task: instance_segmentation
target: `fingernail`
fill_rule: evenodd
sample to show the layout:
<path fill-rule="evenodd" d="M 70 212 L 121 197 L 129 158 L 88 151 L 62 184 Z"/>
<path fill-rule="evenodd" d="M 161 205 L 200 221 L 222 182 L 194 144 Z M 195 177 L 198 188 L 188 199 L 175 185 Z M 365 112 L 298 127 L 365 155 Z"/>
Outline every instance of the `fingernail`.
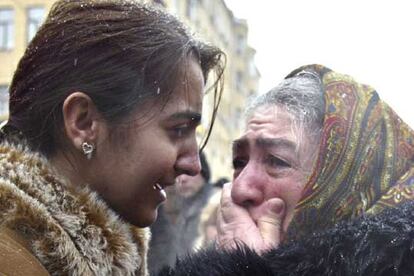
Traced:
<path fill-rule="evenodd" d="M 273 202 L 271 208 L 272 212 L 273 212 L 277 214 L 281 214 L 283 212 L 284 208 L 284 203 L 280 201 L 276 201 L 278 202 Z"/>

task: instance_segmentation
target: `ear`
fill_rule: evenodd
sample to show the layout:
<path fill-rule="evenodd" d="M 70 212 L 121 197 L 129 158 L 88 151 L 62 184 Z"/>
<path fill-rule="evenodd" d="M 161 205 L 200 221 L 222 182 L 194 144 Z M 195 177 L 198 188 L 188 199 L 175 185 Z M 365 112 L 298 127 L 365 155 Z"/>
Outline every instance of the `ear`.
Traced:
<path fill-rule="evenodd" d="M 64 102 L 62 107 L 64 128 L 69 141 L 76 149 L 81 149 L 82 143 L 85 142 L 96 144 L 101 125 L 100 122 L 100 115 L 95 105 L 89 96 L 82 92 L 74 92 L 67 97 Z"/>

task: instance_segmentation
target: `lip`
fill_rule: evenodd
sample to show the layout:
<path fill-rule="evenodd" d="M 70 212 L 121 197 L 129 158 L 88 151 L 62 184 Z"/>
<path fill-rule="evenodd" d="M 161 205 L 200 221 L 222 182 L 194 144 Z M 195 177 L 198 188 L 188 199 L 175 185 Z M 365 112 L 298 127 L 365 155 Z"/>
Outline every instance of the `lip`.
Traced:
<path fill-rule="evenodd" d="M 153 185 L 153 189 L 159 191 L 163 191 L 164 193 L 165 188 L 170 187 L 168 186 L 173 186 L 175 183 L 175 181 L 160 181 L 158 182 Z"/>
<path fill-rule="evenodd" d="M 170 186 L 172 186 L 177 182 L 174 180 L 172 181 L 159 181 L 154 184 L 153 185 L 152 187 L 158 196 L 160 201 L 162 202 L 166 200 L 167 199 L 167 195 L 165 189 L 166 188 Z"/>
<path fill-rule="evenodd" d="M 174 180 L 172 181 L 167 181 L 160 184 L 164 187 L 162 188 L 164 188 L 175 185 L 177 182 L 178 181 Z"/>
<path fill-rule="evenodd" d="M 153 188 L 156 190 L 163 190 L 164 188 L 161 184 L 157 183 L 153 185 Z"/>

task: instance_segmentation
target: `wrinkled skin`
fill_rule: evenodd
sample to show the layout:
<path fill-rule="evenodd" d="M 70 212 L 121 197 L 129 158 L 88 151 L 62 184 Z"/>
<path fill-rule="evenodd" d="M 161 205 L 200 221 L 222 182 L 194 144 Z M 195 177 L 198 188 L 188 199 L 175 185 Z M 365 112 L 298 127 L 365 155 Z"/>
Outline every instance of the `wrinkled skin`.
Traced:
<path fill-rule="evenodd" d="M 232 183 L 224 186 L 218 221 L 219 234 L 218 239 L 219 246 L 226 248 L 233 248 L 237 242 L 241 242 L 260 252 L 279 245 L 293 217 L 296 204 L 300 200 L 303 188 L 313 164 L 312 157 L 316 150 L 316 143 L 305 135 L 301 135 L 304 130 L 296 128 L 291 114 L 282 107 L 274 106 L 263 106 L 258 108 L 248 120 L 246 130 L 242 136 L 234 142 L 233 151 L 234 178 Z"/>

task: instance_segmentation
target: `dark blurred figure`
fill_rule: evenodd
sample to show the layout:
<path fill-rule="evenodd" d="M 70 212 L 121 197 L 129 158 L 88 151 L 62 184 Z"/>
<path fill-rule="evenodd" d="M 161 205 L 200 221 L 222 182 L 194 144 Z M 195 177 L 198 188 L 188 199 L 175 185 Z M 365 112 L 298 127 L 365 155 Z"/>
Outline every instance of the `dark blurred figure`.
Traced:
<path fill-rule="evenodd" d="M 157 221 L 151 227 L 152 239 L 150 243 L 149 258 L 149 270 L 153 274 L 165 265 L 173 266 L 177 257 L 185 255 L 193 250 L 199 235 L 199 230 L 200 218 L 202 211 L 211 197 L 217 189 L 210 183 L 210 169 L 205 156 L 202 152 L 200 156 L 201 166 L 201 173 L 195 176 L 183 175 L 177 178 L 177 184 L 170 189 L 167 189 L 167 202 L 160 208 Z"/>
<path fill-rule="evenodd" d="M 213 192 L 205 206 L 201 212 L 200 216 L 199 229 L 199 236 L 196 241 L 194 247 L 196 249 L 201 249 L 209 246 L 215 243 L 217 236 L 218 232 L 217 225 L 217 219 L 220 203 L 222 191 L 222 188 L 215 187 Z M 216 182 L 214 186 L 216 186 Z"/>
<path fill-rule="evenodd" d="M 198 249 L 207 247 L 215 243 L 217 236 L 217 225 L 216 223 L 223 185 L 231 181 L 226 177 L 222 177 L 212 184 L 214 192 L 210 195 L 205 207 L 201 210 L 199 224 L 198 228 L 199 232 L 198 237 L 194 244 L 194 248 Z"/>
<path fill-rule="evenodd" d="M 226 177 L 222 177 L 218 179 L 213 185 L 218 188 L 222 189 L 224 184 L 230 182 L 230 179 Z"/>

